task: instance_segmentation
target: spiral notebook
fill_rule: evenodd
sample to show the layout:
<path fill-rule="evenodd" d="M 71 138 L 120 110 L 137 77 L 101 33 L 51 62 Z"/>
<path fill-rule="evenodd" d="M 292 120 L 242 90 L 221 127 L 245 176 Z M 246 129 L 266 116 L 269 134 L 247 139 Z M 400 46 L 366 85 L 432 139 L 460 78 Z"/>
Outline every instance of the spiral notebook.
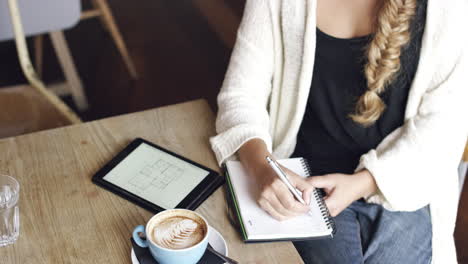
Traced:
<path fill-rule="evenodd" d="M 240 162 L 236 161 L 227 161 L 225 165 L 226 179 L 228 187 L 238 218 L 242 235 L 245 242 L 258 242 L 289 241 L 328 238 L 332 238 L 336 230 L 334 222 L 328 211 L 323 200 L 323 192 L 316 188 L 312 194 L 310 206 L 312 214 L 307 214 L 284 221 L 278 221 L 273 218 L 257 205 L 255 194 L 256 191 L 254 179 L 247 174 Z M 290 158 L 292 159 L 278 160 L 280 164 L 303 177 L 310 176 L 308 162 L 302 158 Z"/>

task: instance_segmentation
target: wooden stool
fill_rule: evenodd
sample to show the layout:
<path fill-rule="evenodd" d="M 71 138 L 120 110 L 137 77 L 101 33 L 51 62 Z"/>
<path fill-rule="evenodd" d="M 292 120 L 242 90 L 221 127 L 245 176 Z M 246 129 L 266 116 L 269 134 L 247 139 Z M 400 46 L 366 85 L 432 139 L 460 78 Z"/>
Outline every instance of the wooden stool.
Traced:
<path fill-rule="evenodd" d="M 53 47 L 58 58 L 61 67 L 63 71 L 69 87 L 66 93 L 71 94 L 77 106 L 81 110 L 85 110 L 88 106 L 87 100 L 84 94 L 82 82 L 79 76 L 64 35 L 63 30 L 49 33 Z M 97 17 L 99 18 L 103 26 L 110 34 L 127 68 L 132 79 L 138 79 L 138 74 L 121 33 L 117 25 L 108 3 L 107 0 L 90 0 L 94 8 L 83 11 L 80 17 L 80 21 Z M 34 37 L 35 55 L 35 63 L 39 76 L 41 76 L 43 71 L 42 67 L 43 61 L 43 35 Z"/>
<path fill-rule="evenodd" d="M 138 79 L 138 74 L 129 53 L 121 33 L 118 28 L 108 3 L 107 0 L 91 0 L 91 2 L 94 7 L 94 9 L 87 10 L 83 11 L 80 20 L 84 20 L 95 17 L 99 17 L 103 26 L 107 29 L 111 36 L 130 74 L 133 79 Z"/>
<path fill-rule="evenodd" d="M 75 65 L 63 31 L 49 32 L 50 38 L 61 67 L 64 73 L 66 81 L 66 85 L 60 84 L 51 86 L 52 90 L 59 95 L 67 95 L 71 94 L 74 101 L 78 109 L 82 111 L 88 109 L 88 102 L 84 92 L 83 85 Z M 105 28 L 110 34 L 127 68 L 132 79 L 138 79 L 138 74 L 127 48 L 121 33 L 118 28 L 113 15 L 109 6 L 107 0 L 91 0 L 91 4 L 93 5 L 93 9 L 83 11 L 80 17 L 80 21 L 92 18 L 98 17 Z M 43 35 L 39 35 L 34 38 L 35 64 L 40 77 L 43 71 Z"/>
<path fill-rule="evenodd" d="M 15 42 L 21 67 L 24 74 L 30 85 L 10 87 L 0 89 L 0 104 L 1 108 L 0 115 L 0 137 L 4 137 L 27 133 L 81 122 L 80 118 L 65 104 L 54 94 L 49 91 L 38 77 L 30 61 L 20 15 L 18 8 L 17 0 L 8 0 L 15 37 Z"/>
<path fill-rule="evenodd" d="M 0 103 L 1 107 L 0 116 L 0 138 L 14 136 L 38 131 L 48 129 L 64 126 L 72 124 L 63 114 L 40 94 L 37 90 L 30 86 L 26 85 L 21 85 L 19 86 L 9 87 L 0 89 Z"/>

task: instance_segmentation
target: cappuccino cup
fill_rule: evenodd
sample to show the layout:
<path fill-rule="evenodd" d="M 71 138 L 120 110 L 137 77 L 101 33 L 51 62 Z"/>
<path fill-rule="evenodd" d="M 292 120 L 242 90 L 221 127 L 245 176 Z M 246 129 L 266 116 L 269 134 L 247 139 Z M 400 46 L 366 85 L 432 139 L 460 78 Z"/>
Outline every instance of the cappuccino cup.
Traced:
<path fill-rule="evenodd" d="M 161 264 L 171 264 L 175 263 L 186 264 L 195 264 L 201 259 L 206 249 L 208 242 L 209 230 L 207 221 L 200 215 L 194 211 L 183 209 L 169 209 L 155 215 L 147 222 L 146 227 L 142 225 L 136 227 L 133 232 L 133 238 L 136 244 L 142 247 L 148 247 L 152 256 Z M 140 234 L 144 235 L 146 239 L 141 239 Z"/>

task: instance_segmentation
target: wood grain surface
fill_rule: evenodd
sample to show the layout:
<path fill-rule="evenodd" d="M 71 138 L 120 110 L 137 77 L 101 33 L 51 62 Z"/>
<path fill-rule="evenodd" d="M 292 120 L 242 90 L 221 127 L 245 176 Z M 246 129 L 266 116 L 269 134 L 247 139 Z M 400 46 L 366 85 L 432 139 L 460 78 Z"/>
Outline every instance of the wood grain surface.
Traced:
<path fill-rule="evenodd" d="M 20 196 L 20 237 L 14 245 L 0 248 L 0 263 L 131 263 L 130 256 L 131 245 L 129 239 L 134 227 L 147 221 L 153 214 L 91 183 L 92 175 L 137 136 L 144 138 L 215 170 L 220 171 L 210 147 L 208 139 L 215 134 L 213 114 L 204 99 L 147 111 L 11 138 L 0 140 L 0 174 L 8 174 L 18 179 L 21 187 Z M 229 255 L 243 263 L 303 263 L 292 244 L 288 242 L 263 244 L 244 244 L 236 230 L 232 227 L 227 218 L 224 188 L 220 188 L 197 209 L 224 237 L 228 241 Z"/>

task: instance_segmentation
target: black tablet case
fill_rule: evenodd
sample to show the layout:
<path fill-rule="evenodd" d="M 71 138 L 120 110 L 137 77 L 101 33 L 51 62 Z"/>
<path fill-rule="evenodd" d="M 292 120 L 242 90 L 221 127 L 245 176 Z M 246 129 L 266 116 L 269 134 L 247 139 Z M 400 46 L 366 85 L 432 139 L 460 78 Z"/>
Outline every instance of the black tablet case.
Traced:
<path fill-rule="evenodd" d="M 157 213 L 164 210 L 158 206 L 153 206 L 153 204 L 141 198 L 134 195 L 130 197 L 127 193 L 131 194 L 131 193 L 124 190 L 116 186 L 109 184 L 103 183 L 101 178 L 96 177 L 97 175 L 102 173 L 102 170 L 109 166 L 114 167 L 118 164 L 114 160 L 121 159 L 125 152 L 128 152 L 128 148 L 137 142 L 145 143 L 151 146 L 155 147 L 168 153 L 176 157 L 185 159 L 201 168 L 205 169 L 211 173 L 215 173 L 214 171 L 204 166 L 179 155 L 159 146 L 155 145 L 155 144 L 140 138 L 137 138 L 129 144 L 120 152 L 115 156 L 98 171 L 92 178 L 92 182 L 101 187 L 143 208 L 153 213 Z M 199 205 L 203 202 L 219 187 L 224 184 L 225 180 L 224 176 L 220 175 L 216 172 L 216 176 L 212 182 L 199 192 L 187 206 L 183 207 L 176 207 L 179 208 L 193 210 L 197 209 Z M 199 186 L 195 187 L 198 188 Z"/>

